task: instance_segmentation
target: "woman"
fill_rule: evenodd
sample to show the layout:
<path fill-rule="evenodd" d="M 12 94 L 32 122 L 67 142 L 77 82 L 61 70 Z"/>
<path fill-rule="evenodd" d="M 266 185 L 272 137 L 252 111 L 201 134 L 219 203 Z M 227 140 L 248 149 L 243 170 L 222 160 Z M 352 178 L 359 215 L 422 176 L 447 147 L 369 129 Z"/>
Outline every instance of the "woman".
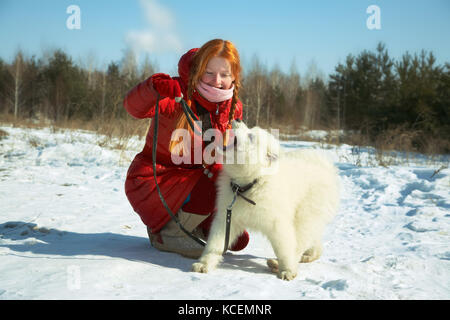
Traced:
<path fill-rule="evenodd" d="M 221 164 L 215 163 L 208 165 L 188 161 L 177 165 L 173 161 L 173 155 L 186 152 L 186 147 L 179 148 L 184 141 L 172 136 L 175 129 L 187 128 L 186 118 L 178 99 L 183 97 L 201 122 L 203 132 L 210 128 L 218 130 L 223 134 L 230 128 L 232 119 L 242 119 L 242 104 L 238 97 L 240 86 L 240 59 L 235 46 L 229 41 L 215 39 L 206 43 L 200 48 L 191 49 L 181 57 L 178 66 L 179 77 L 172 78 L 168 75 L 159 73 L 152 76 L 132 89 L 127 95 L 124 101 L 124 106 L 131 115 L 137 118 L 152 118 L 155 114 L 155 107 L 159 96 L 159 108 L 160 112 L 156 164 L 157 181 L 164 198 L 172 211 L 176 213 L 184 228 L 206 240 L 215 209 L 216 192 L 215 181 L 221 169 Z M 129 168 L 125 185 L 125 192 L 134 210 L 139 214 L 147 229 L 152 246 L 163 251 L 175 252 L 194 259 L 201 255 L 203 247 L 183 233 L 169 215 L 160 200 L 154 179 L 152 163 L 153 123 L 152 122 L 143 151 L 136 156 Z M 230 249 L 234 251 L 243 250 L 250 239 L 246 230 Z M 202 142 L 202 148 L 206 148 L 207 142 Z"/>

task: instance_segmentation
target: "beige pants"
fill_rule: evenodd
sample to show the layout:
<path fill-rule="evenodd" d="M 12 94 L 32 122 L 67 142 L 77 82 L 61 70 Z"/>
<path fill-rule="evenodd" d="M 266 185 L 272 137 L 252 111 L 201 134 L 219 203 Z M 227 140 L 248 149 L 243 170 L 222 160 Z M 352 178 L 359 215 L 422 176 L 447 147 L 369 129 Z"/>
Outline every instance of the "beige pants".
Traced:
<path fill-rule="evenodd" d="M 177 253 L 183 256 L 196 259 L 199 258 L 204 249 L 205 248 L 193 240 L 182 231 L 174 220 L 171 220 L 163 227 L 159 233 L 155 234 L 151 233 L 149 229 L 147 229 L 151 245 L 158 250 Z M 201 215 L 184 212 L 184 211 L 180 209 L 177 214 L 178 219 L 185 229 L 201 239 L 205 240 L 205 236 L 201 230 L 197 229 L 197 226 L 206 219 L 209 215 Z"/>

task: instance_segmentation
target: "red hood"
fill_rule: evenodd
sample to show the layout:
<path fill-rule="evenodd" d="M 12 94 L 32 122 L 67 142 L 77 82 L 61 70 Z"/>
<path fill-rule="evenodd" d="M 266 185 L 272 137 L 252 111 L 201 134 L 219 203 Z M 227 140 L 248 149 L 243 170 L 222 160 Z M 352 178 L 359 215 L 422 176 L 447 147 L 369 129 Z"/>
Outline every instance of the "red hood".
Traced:
<path fill-rule="evenodd" d="M 198 50 L 198 48 L 195 48 L 191 49 L 182 56 L 179 61 L 178 66 L 178 71 L 179 75 L 183 82 L 187 85 L 188 83 L 190 70 L 192 63 L 192 61 L 193 57 Z"/>

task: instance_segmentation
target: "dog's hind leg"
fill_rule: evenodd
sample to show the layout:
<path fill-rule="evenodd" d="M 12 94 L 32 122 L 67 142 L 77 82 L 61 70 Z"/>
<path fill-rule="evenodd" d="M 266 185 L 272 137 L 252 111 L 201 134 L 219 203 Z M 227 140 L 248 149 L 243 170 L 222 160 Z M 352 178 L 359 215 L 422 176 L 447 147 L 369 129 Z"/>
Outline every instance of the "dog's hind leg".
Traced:
<path fill-rule="evenodd" d="M 296 254 L 296 248 L 292 244 L 296 243 L 294 228 L 291 225 L 286 224 L 277 227 L 270 233 L 269 239 L 271 243 L 275 253 L 278 259 L 278 277 L 284 280 L 290 280 L 294 279 L 297 275 L 298 261 L 298 257 Z M 273 268 L 269 265 L 272 270 L 276 270 L 276 264 L 271 260 L 271 262 L 268 261 L 267 264 L 272 263 Z"/>
<path fill-rule="evenodd" d="M 278 259 L 267 259 L 266 264 L 267 262 L 267 265 L 273 273 L 278 273 L 279 269 Z"/>
<path fill-rule="evenodd" d="M 322 254 L 323 248 L 321 243 L 318 243 L 304 252 L 301 257 L 300 260 L 301 263 L 309 263 L 314 261 L 320 258 L 321 254 Z"/>
<path fill-rule="evenodd" d="M 302 255 L 300 259 L 300 263 L 309 263 L 319 259 L 322 253 L 323 248 L 321 244 L 319 244 L 305 251 Z M 279 271 L 279 264 L 277 259 L 267 259 L 266 263 L 270 270 L 274 273 L 278 273 Z"/>

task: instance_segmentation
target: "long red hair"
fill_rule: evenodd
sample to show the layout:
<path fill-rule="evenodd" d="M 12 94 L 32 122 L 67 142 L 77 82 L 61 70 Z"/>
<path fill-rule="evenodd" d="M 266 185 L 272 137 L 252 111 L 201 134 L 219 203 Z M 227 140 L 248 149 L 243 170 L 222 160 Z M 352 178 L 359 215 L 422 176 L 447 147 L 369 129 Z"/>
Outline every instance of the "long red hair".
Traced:
<path fill-rule="evenodd" d="M 227 59 L 231 66 L 231 70 L 232 74 L 235 79 L 233 83 L 234 87 L 232 102 L 229 117 L 229 126 L 234 118 L 239 91 L 241 87 L 241 82 L 240 78 L 241 74 L 241 69 L 240 58 L 237 49 L 231 41 L 219 39 L 214 39 L 205 43 L 195 54 L 193 58 L 190 70 L 187 92 L 187 102 L 190 107 L 191 105 L 192 95 L 197 85 L 205 71 L 209 60 L 214 57 L 221 57 Z M 182 128 L 190 130 L 185 114 L 181 113 L 175 129 Z M 171 141 L 169 148 L 171 152 L 179 142 L 179 137 L 174 137 Z"/>

